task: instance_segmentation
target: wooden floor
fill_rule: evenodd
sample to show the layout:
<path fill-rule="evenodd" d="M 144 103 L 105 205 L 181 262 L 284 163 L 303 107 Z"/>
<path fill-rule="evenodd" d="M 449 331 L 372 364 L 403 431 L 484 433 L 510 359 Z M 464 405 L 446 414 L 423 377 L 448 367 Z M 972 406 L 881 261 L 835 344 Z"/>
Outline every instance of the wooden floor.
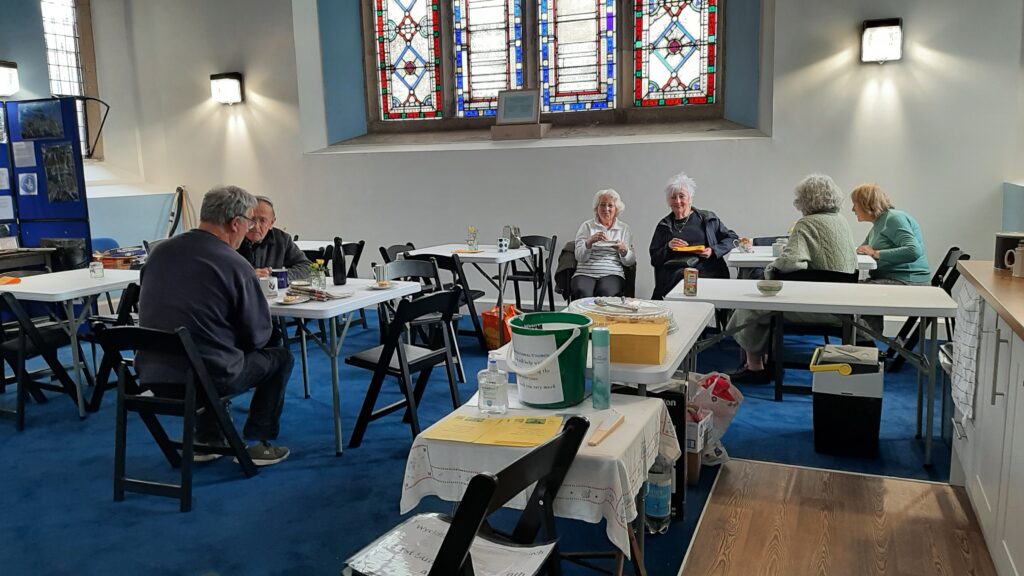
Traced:
<path fill-rule="evenodd" d="M 964 490 L 947 485 L 834 472 L 757 462 L 734 460 L 723 466 L 680 574 L 684 576 L 826 575 L 833 576 L 903 575 L 988 576 L 997 574 Z"/>

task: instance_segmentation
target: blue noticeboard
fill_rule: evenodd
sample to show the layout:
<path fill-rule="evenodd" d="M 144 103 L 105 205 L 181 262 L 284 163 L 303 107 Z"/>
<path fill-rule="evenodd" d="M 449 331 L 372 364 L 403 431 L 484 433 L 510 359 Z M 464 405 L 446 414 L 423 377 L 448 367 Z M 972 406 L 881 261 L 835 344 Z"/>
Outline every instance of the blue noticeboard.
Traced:
<path fill-rule="evenodd" d="M 6 103 L 9 152 L 13 170 L 11 186 L 16 197 L 18 218 L 22 220 L 65 219 L 88 219 L 87 203 L 76 107 L 74 98 L 55 98 L 42 100 L 16 101 Z"/>

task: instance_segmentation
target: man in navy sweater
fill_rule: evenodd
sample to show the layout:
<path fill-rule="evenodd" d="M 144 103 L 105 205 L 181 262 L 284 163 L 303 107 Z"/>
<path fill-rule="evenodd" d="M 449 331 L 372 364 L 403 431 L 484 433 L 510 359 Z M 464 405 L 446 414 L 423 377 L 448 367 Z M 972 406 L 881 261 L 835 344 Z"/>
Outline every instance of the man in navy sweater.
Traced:
<path fill-rule="evenodd" d="M 233 185 L 212 188 L 203 198 L 199 227 L 162 242 L 154 248 L 143 270 L 140 299 L 140 326 L 171 331 L 181 326 L 188 328 L 219 393 L 224 396 L 254 388 L 247 421 L 242 436 L 258 441 L 247 448 L 255 464 L 262 466 L 280 462 L 289 456 L 288 448 L 269 444 L 278 436 L 285 387 L 294 364 L 289 349 L 268 347 L 273 328 L 268 305 L 253 267 L 236 252 L 246 233 L 254 227 L 253 212 L 257 204 L 256 197 Z M 142 382 L 175 381 L 182 377 L 181 359 L 141 353 L 136 362 Z M 196 442 L 214 444 L 224 442 L 210 413 L 205 411 L 198 419 Z M 201 454 L 195 460 L 215 459 L 218 454 Z"/>

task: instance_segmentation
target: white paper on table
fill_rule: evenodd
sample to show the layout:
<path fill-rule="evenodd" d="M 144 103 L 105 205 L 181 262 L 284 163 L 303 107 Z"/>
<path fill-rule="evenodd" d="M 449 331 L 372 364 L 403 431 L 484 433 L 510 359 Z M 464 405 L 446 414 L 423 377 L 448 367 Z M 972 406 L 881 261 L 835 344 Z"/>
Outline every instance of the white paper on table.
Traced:
<path fill-rule="evenodd" d="M 11 196 L 0 196 L 0 220 L 10 220 L 14 219 L 13 200 Z"/>
<path fill-rule="evenodd" d="M 14 166 L 18 168 L 27 168 L 37 166 L 34 147 L 32 142 L 13 142 L 12 148 L 14 159 Z"/>
<path fill-rule="evenodd" d="M 348 560 L 347 564 L 352 568 L 370 576 L 424 576 L 428 574 L 434 559 L 450 526 L 436 514 L 421 514 L 411 518 L 365 548 Z M 470 552 L 475 574 L 486 574 L 530 575 L 537 574 L 555 544 L 529 546 L 512 546 L 499 544 L 477 537 L 471 545 Z"/>
<path fill-rule="evenodd" d="M 10 183 L 9 168 L 0 168 L 0 190 L 10 190 Z"/>

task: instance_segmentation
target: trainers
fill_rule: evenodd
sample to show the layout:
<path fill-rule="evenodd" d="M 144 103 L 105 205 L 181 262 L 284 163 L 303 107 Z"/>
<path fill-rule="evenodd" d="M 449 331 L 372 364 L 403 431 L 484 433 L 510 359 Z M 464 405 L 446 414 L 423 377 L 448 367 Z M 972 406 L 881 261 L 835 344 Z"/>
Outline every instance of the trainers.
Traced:
<path fill-rule="evenodd" d="M 224 454 L 216 453 L 194 451 L 193 458 L 193 462 L 206 462 L 215 460 L 221 458 Z M 196 440 L 194 444 L 200 445 L 204 444 L 210 446 L 227 448 L 227 441 L 222 438 L 216 438 L 218 439 L 206 440 Z"/>
<path fill-rule="evenodd" d="M 253 462 L 257 466 L 266 466 L 275 464 L 287 459 L 290 453 L 288 447 L 278 446 L 273 446 L 268 442 L 264 441 L 247 447 L 246 450 Z M 235 460 L 237 464 L 237 457 Z"/>

